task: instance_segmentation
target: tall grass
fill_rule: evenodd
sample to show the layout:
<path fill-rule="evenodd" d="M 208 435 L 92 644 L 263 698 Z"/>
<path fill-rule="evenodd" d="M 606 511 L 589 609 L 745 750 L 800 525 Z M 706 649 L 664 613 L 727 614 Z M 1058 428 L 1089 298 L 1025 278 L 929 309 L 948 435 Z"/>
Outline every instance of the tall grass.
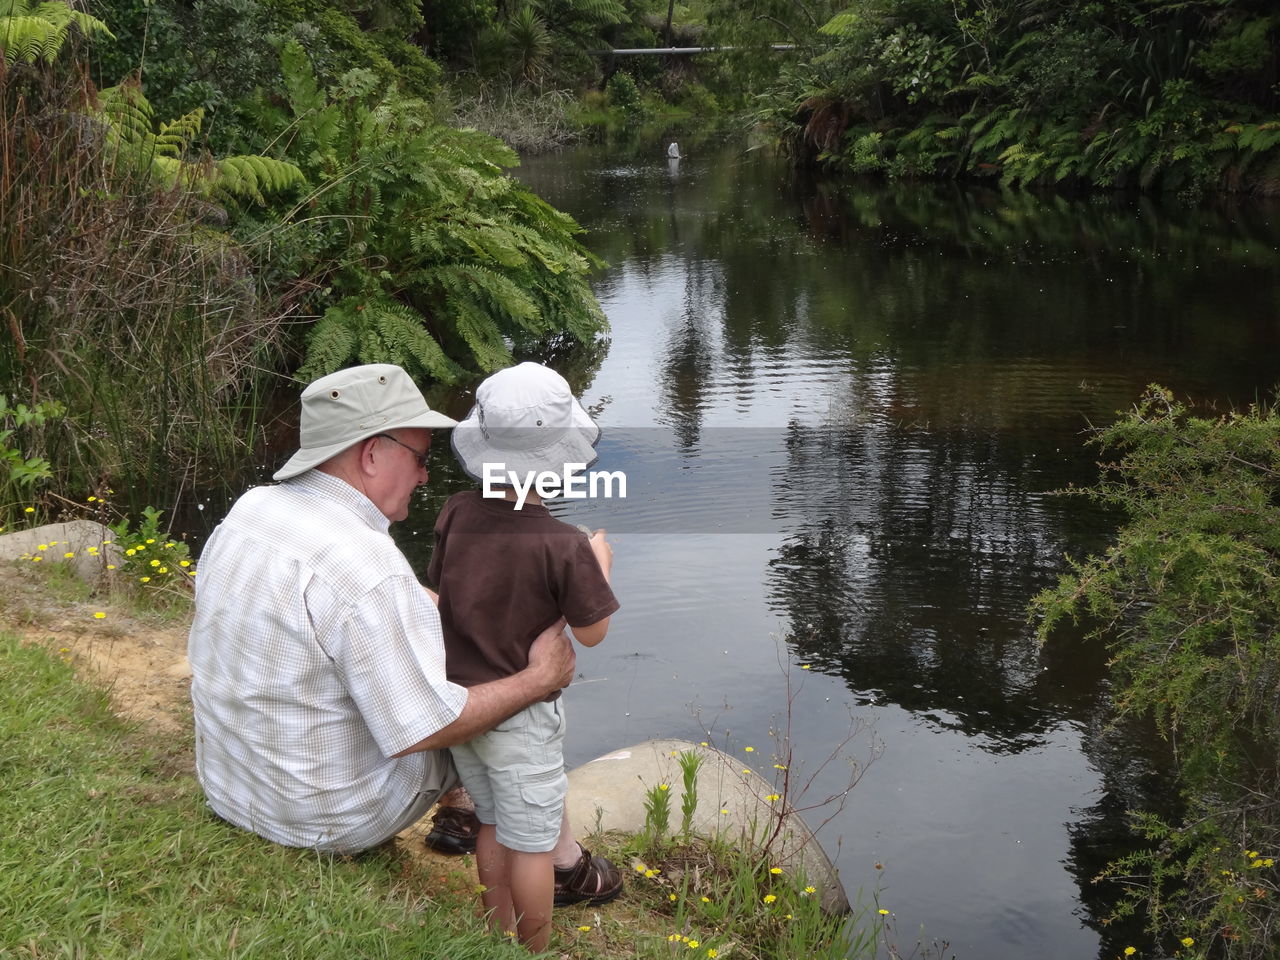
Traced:
<path fill-rule="evenodd" d="M 582 139 L 582 128 L 571 118 L 576 106 L 576 98 L 568 91 L 550 90 L 541 92 L 498 85 L 481 85 L 469 92 L 453 91 L 442 95 L 439 104 L 445 122 L 458 127 L 471 127 L 502 140 L 522 154 L 545 152 Z"/>
<path fill-rule="evenodd" d="M 67 412 L 61 428 L 46 434 L 42 454 L 52 462 L 56 486 L 70 495 L 112 484 L 126 490 L 130 477 L 142 476 L 175 490 L 221 475 L 244 463 L 251 433 L 245 426 L 246 399 L 268 379 L 286 342 L 285 311 L 259 294 L 249 255 L 220 227 L 226 212 L 191 189 L 162 187 L 134 162 L 114 154 L 94 113 L 94 90 L 78 70 L 12 65 L 0 68 L 0 316 L 8 334 L 0 348 L 0 392 L 31 401 L 58 400 Z"/>

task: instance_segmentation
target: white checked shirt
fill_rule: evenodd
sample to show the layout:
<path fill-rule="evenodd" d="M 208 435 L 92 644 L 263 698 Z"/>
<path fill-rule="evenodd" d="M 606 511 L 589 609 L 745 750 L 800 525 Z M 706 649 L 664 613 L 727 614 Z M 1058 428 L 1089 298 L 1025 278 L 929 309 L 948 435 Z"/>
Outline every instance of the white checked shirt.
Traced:
<path fill-rule="evenodd" d="M 342 480 L 313 470 L 279 485 L 254 488 L 243 495 L 211 536 L 201 556 L 196 586 L 196 612 L 189 639 L 198 775 L 212 809 L 226 820 L 284 845 L 343 851 L 359 850 L 383 839 L 418 794 L 426 769 L 425 753 L 391 757 L 457 719 L 467 699 L 466 689 L 447 681 L 440 623 L 436 608 L 387 532 L 389 523 L 371 501 Z"/>

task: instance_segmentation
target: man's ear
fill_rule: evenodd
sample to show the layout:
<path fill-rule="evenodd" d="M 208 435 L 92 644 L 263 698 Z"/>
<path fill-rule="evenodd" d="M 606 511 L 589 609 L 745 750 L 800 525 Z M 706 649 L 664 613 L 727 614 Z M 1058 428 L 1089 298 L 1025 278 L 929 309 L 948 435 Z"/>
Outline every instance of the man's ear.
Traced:
<path fill-rule="evenodd" d="M 373 436 L 361 441 L 354 447 L 354 465 L 361 474 L 367 476 L 373 476 L 378 472 L 379 460 L 376 450 L 378 446 L 377 437 Z"/>

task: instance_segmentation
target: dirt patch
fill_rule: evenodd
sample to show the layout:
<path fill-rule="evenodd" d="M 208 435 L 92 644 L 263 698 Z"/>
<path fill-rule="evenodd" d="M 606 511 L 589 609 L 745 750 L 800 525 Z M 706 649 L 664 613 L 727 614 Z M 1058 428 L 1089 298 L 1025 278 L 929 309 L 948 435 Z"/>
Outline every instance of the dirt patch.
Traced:
<path fill-rule="evenodd" d="M 13 565 L 0 565 L 0 594 L 4 599 L 2 619 L 5 628 L 19 635 L 25 642 L 37 643 L 74 664 L 78 673 L 108 688 L 114 708 L 121 717 L 140 722 L 160 736 L 172 737 L 190 734 L 190 670 L 186 655 L 187 621 L 148 622 L 94 598 L 86 601 L 58 600 L 39 578 Z"/>

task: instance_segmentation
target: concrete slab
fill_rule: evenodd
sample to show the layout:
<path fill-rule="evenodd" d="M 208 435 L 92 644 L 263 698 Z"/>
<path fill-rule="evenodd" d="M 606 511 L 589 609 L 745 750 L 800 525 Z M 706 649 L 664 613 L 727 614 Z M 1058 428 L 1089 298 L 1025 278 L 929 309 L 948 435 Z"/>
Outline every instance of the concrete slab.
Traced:
<path fill-rule="evenodd" d="M 120 554 L 114 544 L 104 545 L 104 541 L 114 539 L 114 533 L 102 523 L 82 519 L 67 522 L 46 524 L 37 527 L 0 534 L 0 560 L 20 560 L 27 556 L 39 555 L 45 558 L 44 562 L 69 562 L 83 580 L 95 584 L 104 575 L 106 562 L 118 562 Z M 69 559 L 64 556 L 67 552 L 75 555 Z"/>
<path fill-rule="evenodd" d="M 647 790 L 661 783 L 668 783 L 671 795 L 671 828 L 679 829 L 684 791 L 678 755 L 692 750 L 702 761 L 696 781 L 697 804 L 692 820 L 692 831 L 703 836 L 725 835 L 735 841 L 763 845 L 782 819 L 781 828 L 770 844 L 770 860 L 792 875 L 802 874 L 818 889 L 825 912 L 836 914 L 848 913 L 850 905 L 837 871 L 799 814 L 781 809 L 782 799 L 768 800 L 775 793 L 773 785 L 722 751 L 685 740 L 651 740 L 607 754 L 569 771 L 568 810 L 575 834 L 582 837 L 598 829 L 638 833 L 644 829 L 646 817 L 644 806 Z"/>

